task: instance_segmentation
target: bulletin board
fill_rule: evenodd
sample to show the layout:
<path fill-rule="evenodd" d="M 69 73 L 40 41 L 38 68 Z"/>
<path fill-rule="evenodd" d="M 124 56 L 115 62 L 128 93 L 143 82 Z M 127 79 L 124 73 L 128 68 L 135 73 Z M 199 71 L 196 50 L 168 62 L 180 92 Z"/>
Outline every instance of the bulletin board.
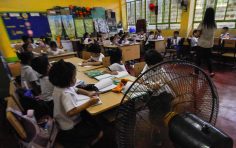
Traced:
<path fill-rule="evenodd" d="M 31 13 L 19 12 L 15 12 L 13 13 L 2 13 L 1 16 L 8 34 L 10 40 L 16 40 L 21 39 L 22 35 L 30 35 L 34 37 L 35 38 L 40 38 L 41 36 L 50 35 L 51 33 L 47 17 L 46 13 Z"/>

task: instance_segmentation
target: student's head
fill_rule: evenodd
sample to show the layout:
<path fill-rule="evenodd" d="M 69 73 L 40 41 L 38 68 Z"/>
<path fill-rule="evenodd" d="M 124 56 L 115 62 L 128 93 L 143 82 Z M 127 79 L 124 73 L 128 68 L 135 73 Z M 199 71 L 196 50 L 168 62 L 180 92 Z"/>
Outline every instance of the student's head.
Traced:
<path fill-rule="evenodd" d="M 120 49 L 119 48 L 115 48 L 117 49 L 113 49 L 111 52 L 110 57 L 110 63 L 112 64 L 117 63 L 121 63 L 122 57 L 122 53 Z"/>
<path fill-rule="evenodd" d="M 163 56 L 162 58 L 161 54 L 154 50 L 151 49 L 145 52 L 145 61 L 146 63 L 149 67 L 157 64 L 158 63 L 162 62 L 163 60 Z"/>
<path fill-rule="evenodd" d="M 32 52 L 26 51 L 24 52 L 18 53 L 17 55 L 20 60 L 21 60 L 21 64 L 26 65 L 30 65 L 32 60 L 34 57 Z"/>
<path fill-rule="evenodd" d="M 61 60 L 53 64 L 49 71 L 49 81 L 55 86 L 61 88 L 67 88 L 75 85 L 76 81 L 76 68 L 73 64 L 69 62 L 65 62 L 64 60 Z"/>
<path fill-rule="evenodd" d="M 205 26 L 207 28 L 216 28 L 215 15 L 215 10 L 212 8 L 210 7 L 206 9 L 203 21 L 202 23 L 204 27 Z"/>
<path fill-rule="evenodd" d="M 32 52 L 33 49 L 32 44 L 28 43 L 24 43 L 22 46 L 23 50 L 25 51 Z"/>
<path fill-rule="evenodd" d="M 92 44 L 89 48 L 88 50 L 91 54 L 92 57 L 99 57 L 100 56 L 101 50 L 100 46 L 97 44 Z"/>
<path fill-rule="evenodd" d="M 227 27 L 223 27 L 222 30 L 223 35 L 224 34 L 228 32 L 229 28 Z"/>
<path fill-rule="evenodd" d="M 89 33 L 85 32 L 83 36 L 84 39 L 89 37 Z"/>
<path fill-rule="evenodd" d="M 34 58 L 31 62 L 31 67 L 37 72 L 43 76 L 49 75 L 48 74 L 48 73 L 50 66 L 47 56 L 41 56 Z"/>
<path fill-rule="evenodd" d="M 162 30 L 158 29 L 157 28 L 156 33 L 158 36 L 161 35 L 161 31 Z"/>
<path fill-rule="evenodd" d="M 178 37 L 179 35 L 179 31 L 174 31 L 173 33 L 174 37 Z"/>
<path fill-rule="evenodd" d="M 22 40 L 25 44 L 28 43 L 32 43 L 32 38 L 28 37 L 30 36 L 24 35 L 22 36 Z"/>
<path fill-rule="evenodd" d="M 144 34 L 144 31 L 142 30 L 140 30 L 139 34 L 142 35 Z"/>
<path fill-rule="evenodd" d="M 111 38 L 110 36 L 110 41 L 113 42 L 115 41 L 116 37 L 117 36 L 112 36 Z"/>
<path fill-rule="evenodd" d="M 193 30 L 193 36 L 195 37 L 199 37 L 200 33 L 200 31 L 198 30 Z"/>
<path fill-rule="evenodd" d="M 155 32 L 151 31 L 150 30 L 149 35 L 154 35 L 154 33 Z"/>
<path fill-rule="evenodd" d="M 51 41 L 49 47 L 50 45 L 51 50 L 52 50 L 56 51 L 58 46 L 57 47 L 57 43 L 55 41 Z"/>

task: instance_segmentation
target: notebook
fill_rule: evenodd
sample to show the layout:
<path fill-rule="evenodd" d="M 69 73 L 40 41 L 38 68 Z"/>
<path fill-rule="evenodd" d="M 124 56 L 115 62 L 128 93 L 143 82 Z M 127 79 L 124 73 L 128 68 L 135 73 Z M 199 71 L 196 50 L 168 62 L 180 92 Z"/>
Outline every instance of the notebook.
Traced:
<path fill-rule="evenodd" d="M 117 86 L 115 84 L 114 86 L 113 80 L 110 78 L 105 78 L 107 79 L 103 79 L 101 80 L 97 83 L 95 85 L 99 90 L 100 93 L 103 93 L 109 91 Z"/>
<path fill-rule="evenodd" d="M 106 74 L 100 75 L 95 77 L 95 79 L 100 80 L 108 78 L 115 78 L 113 77 L 117 78 L 121 78 L 127 76 L 129 76 L 129 73 L 126 71 L 121 71 L 123 72 L 118 72 L 118 74 L 116 75 Z"/>
<path fill-rule="evenodd" d="M 76 98 L 78 98 L 74 101 L 76 102 L 73 102 L 76 107 L 80 106 L 85 103 L 89 101 L 90 99 L 90 97 L 85 95 L 79 94 L 78 93 Z M 102 104 L 101 100 L 99 98 L 99 100 L 96 104 L 92 105 L 94 106 Z"/>
<path fill-rule="evenodd" d="M 102 71 L 96 70 L 93 70 L 85 72 L 86 76 L 87 74 L 88 76 L 93 78 L 98 76 L 103 75 Z"/>

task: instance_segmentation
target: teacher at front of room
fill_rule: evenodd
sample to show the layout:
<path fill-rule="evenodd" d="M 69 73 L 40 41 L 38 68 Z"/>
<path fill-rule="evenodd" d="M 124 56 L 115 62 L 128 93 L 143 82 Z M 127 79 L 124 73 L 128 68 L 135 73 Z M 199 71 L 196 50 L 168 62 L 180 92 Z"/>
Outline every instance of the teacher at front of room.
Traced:
<path fill-rule="evenodd" d="M 201 32 L 198 42 L 198 46 L 196 53 L 197 54 L 196 63 L 197 66 L 201 66 L 201 62 L 204 61 L 206 62 L 210 76 L 212 77 L 215 75 L 212 70 L 211 55 L 212 57 L 212 50 L 214 42 L 214 37 L 215 31 L 217 28 L 215 20 L 215 10 L 212 8 L 210 7 L 206 9 L 206 10 L 203 21 L 200 23 L 197 29 L 198 30 Z"/>

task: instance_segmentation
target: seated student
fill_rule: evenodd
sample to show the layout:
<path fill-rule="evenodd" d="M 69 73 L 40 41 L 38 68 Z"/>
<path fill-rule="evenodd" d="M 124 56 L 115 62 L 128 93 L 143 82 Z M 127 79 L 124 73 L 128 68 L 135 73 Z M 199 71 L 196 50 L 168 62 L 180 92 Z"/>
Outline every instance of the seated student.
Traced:
<path fill-rule="evenodd" d="M 89 44 L 93 43 L 92 39 L 90 37 L 89 33 L 85 32 L 87 33 L 84 33 L 83 38 L 83 43 L 85 44 Z"/>
<path fill-rule="evenodd" d="M 230 34 L 228 32 L 229 28 L 227 27 L 223 27 L 222 30 L 222 34 L 220 35 L 220 39 L 230 39 Z"/>
<path fill-rule="evenodd" d="M 179 42 L 181 39 L 181 37 L 179 37 L 179 31 L 174 31 L 173 35 L 174 36 L 170 38 L 171 40 L 171 45 L 169 45 L 173 48 L 177 47 L 179 43 Z"/>
<path fill-rule="evenodd" d="M 52 118 L 53 116 L 53 100 L 52 95 L 54 88 L 54 87 L 49 80 L 48 74 L 50 67 L 50 65 L 47 56 L 39 56 L 41 57 L 37 57 L 32 60 L 31 65 L 34 70 L 40 74 L 39 80 L 40 84 L 41 91 L 40 100 L 41 100 L 45 101 L 48 107 L 49 114 Z"/>
<path fill-rule="evenodd" d="M 113 75 L 117 75 L 119 71 L 120 72 L 123 71 L 127 71 L 124 64 L 122 62 L 122 53 L 120 49 L 118 48 L 114 49 L 113 49 L 110 54 L 110 63 L 111 65 L 103 72 L 108 73 Z"/>
<path fill-rule="evenodd" d="M 144 39 L 145 41 L 146 35 L 142 29 L 138 34 L 137 38 L 138 37 L 140 39 Z"/>
<path fill-rule="evenodd" d="M 128 34 L 124 34 L 120 39 L 118 42 L 120 44 L 129 44 L 128 38 Z"/>
<path fill-rule="evenodd" d="M 149 41 L 154 39 L 155 37 L 154 32 L 152 31 L 150 31 L 148 38 L 145 44 L 146 46 L 149 42 Z"/>
<path fill-rule="evenodd" d="M 18 56 L 21 61 L 21 85 L 23 88 L 32 89 L 32 90 L 35 95 L 39 95 L 40 93 L 40 87 L 38 83 L 38 76 L 37 72 L 34 71 L 30 65 L 33 58 L 33 56 L 32 52 L 29 52 L 25 51 L 27 52 L 22 52 L 18 54 Z"/>
<path fill-rule="evenodd" d="M 120 30 L 118 34 L 120 38 L 121 37 L 122 37 L 124 33 L 123 30 Z"/>
<path fill-rule="evenodd" d="M 51 41 L 50 43 L 50 47 L 47 52 L 52 55 L 57 55 L 65 53 L 65 50 L 63 49 L 59 49 L 56 42 L 55 41 Z"/>
<path fill-rule="evenodd" d="M 200 32 L 199 30 L 194 30 L 193 33 L 193 35 L 191 39 L 191 47 L 194 48 L 198 46 L 198 40 Z"/>
<path fill-rule="evenodd" d="M 154 38 L 158 40 L 164 40 L 163 36 L 161 34 L 161 30 L 159 29 L 157 29 L 155 35 L 155 37 Z"/>
<path fill-rule="evenodd" d="M 83 61 L 82 66 L 85 66 L 90 65 L 95 66 L 102 65 L 102 60 L 105 56 L 101 53 L 101 49 L 99 45 L 97 44 L 93 44 L 89 47 L 88 51 L 91 53 L 91 57 L 87 60 Z"/>
<path fill-rule="evenodd" d="M 76 67 L 71 63 L 61 60 L 55 63 L 54 63 L 49 72 L 49 81 L 55 86 L 53 91 L 54 111 L 54 118 L 59 125 L 60 132 L 58 134 L 58 140 L 62 143 L 64 147 L 71 147 L 75 148 L 80 147 L 89 147 L 93 145 L 102 137 L 103 133 L 100 129 L 96 122 L 92 122 L 91 117 L 87 115 L 87 117 L 83 116 L 87 112 L 84 112 L 86 109 L 95 104 L 99 101 L 96 93 L 91 93 L 87 91 L 80 89 L 76 90 L 74 86 L 76 82 Z M 79 93 L 92 97 L 87 102 L 83 102 L 78 95 Z"/>
<path fill-rule="evenodd" d="M 157 64 L 158 63 L 162 62 L 163 60 L 163 58 L 161 54 L 154 50 L 150 49 L 145 52 L 145 56 L 144 56 L 146 64 L 145 65 L 141 73 L 143 73 L 153 66 Z"/>
<path fill-rule="evenodd" d="M 37 47 L 36 43 L 35 45 L 34 42 L 33 38 L 26 35 L 23 35 L 22 38 L 23 44 L 30 44 L 33 49 Z"/>
<path fill-rule="evenodd" d="M 119 38 L 118 39 L 117 35 L 110 37 L 111 44 L 114 45 L 119 45 L 119 42 L 118 44 Z"/>

